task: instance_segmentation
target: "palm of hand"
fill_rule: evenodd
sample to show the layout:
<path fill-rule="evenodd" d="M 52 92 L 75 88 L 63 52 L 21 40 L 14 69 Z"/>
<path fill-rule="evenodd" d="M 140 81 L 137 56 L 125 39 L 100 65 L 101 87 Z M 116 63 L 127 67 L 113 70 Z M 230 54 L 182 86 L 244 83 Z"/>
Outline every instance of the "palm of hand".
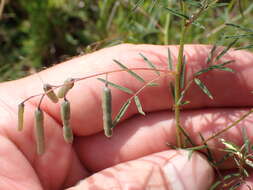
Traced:
<path fill-rule="evenodd" d="M 105 138 L 102 131 L 101 94 L 102 84 L 94 78 L 77 83 L 68 96 L 71 103 L 71 124 L 76 137 L 72 146 L 64 142 L 62 135 L 59 106 L 46 99 L 41 107 L 45 112 L 46 146 L 46 153 L 42 156 L 36 155 L 33 131 L 33 112 L 38 102 L 36 98 L 31 100 L 26 106 L 25 128 L 22 133 L 16 131 L 16 105 L 28 96 L 41 92 L 41 83 L 36 75 L 21 80 L 2 84 L 1 89 L 1 130 L 0 142 L 1 162 L 0 189 L 46 189 L 51 190 L 67 188 L 73 185 L 78 181 L 94 173 L 78 186 L 69 189 L 75 189 L 92 187 L 96 189 L 106 189 L 111 188 L 122 189 L 129 187 L 144 189 L 155 187 L 162 189 L 176 188 L 183 185 L 189 189 L 206 189 L 213 181 L 213 172 L 211 168 L 203 158 L 196 154 L 195 162 L 187 162 L 182 168 L 182 163 L 186 156 L 184 152 L 179 152 L 174 150 L 168 151 L 167 142 L 175 144 L 175 137 L 173 113 L 165 110 L 173 107 L 172 98 L 167 87 L 170 77 L 164 77 L 159 80 L 160 87 L 146 88 L 140 97 L 147 114 L 146 118 L 138 115 L 135 107 L 131 105 L 123 122 L 115 129 L 113 138 L 109 140 Z M 253 55 L 248 52 L 230 52 L 227 58 L 237 60 L 231 66 L 238 73 L 214 72 L 202 77 L 216 99 L 211 101 L 194 86 L 190 90 L 186 97 L 191 103 L 182 114 L 182 124 L 187 130 L 196 144 L 202 144 L 198 135 L 199 131 L 206 137 L 240 117 L 253 104 L 250 92 L 251 82 L 250 67 L 253 63 Z M 147 56 L 157 65 L 165 65 L 167 48 L 163 46 L 129 45 L 121 45 L 96 52 L 67 62 L 40 73 L 41 77 L 49 83 L 61 83 L 67 76 L 80 77 L 87 73 L 107 71 L 117 69 L 116 65 L 112 64 L 112 59 L 116 59 L 124 63 L 130 68 L 134 66 L 143 67 L 147 66 L 138 55 L 140 52 Z M 204 67 L 204 61 L 211 47 L 203 46 L 186 46 L 186 50 L 189 64 L 187 78 L 191 78 L 193 73 Z M 236 143 L 242 143 L 242 139 L 240 127 L 245 126 L 250 140 L 252 137 L 252 131 L 249 127 L 252 122 L 251 116 L 234 128 L 222 135 Z M 120 73 L 111 75 L 109 79 L 134 90 L 140 88 L 141 84 L 126 73 Z M 118 110 L 128 96 L 112 88 L 113 98 L 113 110 Z M 167 168 L 169 163 L 180 169 L 178 176 L 179 186 L 173 186 Z M 214 152 L 217 158 L 225 154 L 217 150 L 220 145 L 215 139 L 209 144 L 214 148 Z M 154 76 L 147 72 L 141 72 L 145 79 L 150 80 Z M 227 162 L 223 167 L 233 169 L 233 162 Z M 171 51 L 176 55 L 177 47 L 171 47 Z M 208 182 L 203 184 L 203 180 Z M 204 109 L 209 107 L 213 109 Z"/>

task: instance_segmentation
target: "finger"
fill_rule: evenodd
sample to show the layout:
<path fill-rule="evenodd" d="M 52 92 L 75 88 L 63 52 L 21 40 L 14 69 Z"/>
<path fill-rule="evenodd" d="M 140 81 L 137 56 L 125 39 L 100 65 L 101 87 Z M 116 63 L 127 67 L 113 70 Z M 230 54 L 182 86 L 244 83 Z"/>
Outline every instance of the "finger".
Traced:
<path fill-rule="evenodd" d="M 216 70 L 202 76 L 201 79 L 206 85 L 215 98 L 211 101 L 196 85 L 192 85 L 185 99 L 191 102 L 186 108 L 220 107 L 240 107 L 251 106 L 253 102 L 252 96 L 250 92 L 252 88 L 252 66 L 253 54 L 242 51 L 231 51 L 223 57 L 223 60 L 236 60 L 228 66 L 235 70 L 235 73 Z M 105 49 L 88 55 L 71 60 L 40 73 L 40 77 L 44 80 L 52 84 L 60 84 L 68 77 L 83 77 L 88 75 L 105 71 L 111 71 L 120 68 L 111 60 L 115 59 L 120 61 L 129 68 L 138 67 L 149 67 L 138 54 L 141 53 L 145 55 L 156 65 L 162 69 L 167 68 L 167 56 L 168 46 L 140 45 L 131 45 L 127 44 Z M 71 123 L 74 128 L 74 132 L 78 135 L 88 135 L 101 131 L 102 127 L 101 94 L 101 89 L 103 84 L 95 78 L 86 80 L 76 83 L 74 88 L 68 95 L 72 108 Z M 144 111 L 149 112 L 167 109 L 171 109 L 173 104 L 171 94 L 168 88 L 168 83 L 171 78 L 163 75 L 157 82 L 161 85 L 154 88 L 150 87 L 145 89 L 140 95 L 140 99 L 143 105 Z M 185 46 L 185 53 L 187 61 L 187 80 L 191 79 L 194 73 L 207 66 L 205 61 L 211 48 L 210 46 L 193 45 Z M 15 90 L 18 94 L 17 86 L 22 86 L 23 90 L 20 91 L 24 98 L 42 91 L 42 84 L 37 75 L 32 76 L 14 83 L 5 85 L 8 90 Z M 109 75 L 109 80 L 120 85 L 124 86 L 136 91 L 144 85 L 126 72 L 121 72 Z M 118 90 L 112 89 L 113 99 L 113 116 L 115 116 L 121 106 L 130 96 Z M 43 109 L 60 122 L 59 104 L 52 104 L 49 100 L 45 100 L 44 104 L 42 105 Z M 147 82 L 156 76 L 153 71 L 138 72 Z M 132 105 L 126 115 L 125 119 L 132 116 L 137 113 L 136 107 Z M 170 46 L 175 65 L 178 50 L 177 46 Z M 34 104 L 38 104 L 38 99 L 32 99 Z M 89 125 L 83 125 L 83 123 L 89 123 Z"/>
<path fill-rule="evenodd" d="M 189 159 L 189 152 L 182 150 L 174 151 L 176 150 L 172 150 L 154 154 L 135 160 L 120 164 L 97 173 L 82 181 L 76 186 L 68 189 L 68 190 L 95 189 L 103 190 L 112 189 L 122 190 L 125 189 L 157 189 L 180 190 L 205 190 L 210 186 L 214 178 L 214 173 L 209 163 L 198 153 L 194 153 Z"/>
<path fill-rule="evenodd" d="M 144 116 L 136 116 L 121 124 L 115 128 L 113 137 L 109 139 L 104 137 L 103 132 L 87 137 L 77 137 L 75 144 L 76 150 L 82 163 L 89 168 L 90 171 L 98 171 L 105 168 L 110 167 L 116 164 L 157 152 L 169 149 L 167 144 L 176 145 L 175 122 L 173 113 L 164 111 L 163 112 L 149 113 L 144 119 Z M 185 129 L 193 142 L 197 145 L 203 145 L 202 141 L 199 135 L 201 133 L 205 139 L 210 137 L 230 124 L 238 119 L 248 111 L 245 109 L 238 110 L 230 108 L 226 108 L 224 109 L 207 109 L 191 111 L 186 111 L 181 113 L 181 124 Z M 253 143 L 253 130 L 252 126 L 253 120 L 253 115 L 250 115 L 249 117 L 239 123 L 234 127 L 207 143 L 211 150 L 213 157 L 218 161 L 222 159 L 225 154 L 224 150 L 224 146 L 220 141 L 220 137 L 235 144 L 240 147 L 243 143 L 242 128 L 245 128 L 249 140 Z M 235 167 L 235 163 L 233 159 L 229 159 L 218 166 L 222 168 L 231 168 Z"/>
<path fill-rule="evenodd" d="M 18 188 L 17 189 L 45 189 L 49 190 L 72 186 L 77 181 L 90 174 L 82 165 L 71 145 L 65 142 L 64 142 L 61 128 L 54 120 L 45 113 L 44 112 L 45 122 L 49 125 L 45 129 L 45 153 L 42 155 L 38 155 L 36 149 L 36 143 L 34 131 L 34 117 L 30 117 L 34 115 L 34 107 L 26 103 L 25 116 L 25 126 L 22 132 L 18 131 L 16 128 L 16 115 L 15 111 L 9 108 L 5 102 L 0 101 L 0 111 L 1 115 L 0 120 L 0 136 L 1 140 L 0 147 L 0 163 L 0 189 L 16 189 L 16 184 Z M 1 188 L 1 183 L 7 187 L 5 188 Z"/>

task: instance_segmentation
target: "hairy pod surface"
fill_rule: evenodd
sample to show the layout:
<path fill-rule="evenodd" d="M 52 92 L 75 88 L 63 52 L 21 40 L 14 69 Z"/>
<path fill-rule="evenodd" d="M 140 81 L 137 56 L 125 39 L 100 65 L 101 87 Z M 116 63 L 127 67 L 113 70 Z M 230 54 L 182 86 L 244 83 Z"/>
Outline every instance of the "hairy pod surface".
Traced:
<path fill-rule="evenodd" d="M 58 102 L 58 98 L 52 89 L 52 86 L 49 84 L 44 84 L 43 87 L 44 91 L 49 99 L 53 102 L 56 103 Z"/>
<path fill-rule="evenodd" d="M 61 106 L 61 117 L 63 124 L 63 132 L 64 140 L 68 143 L 72 143 L 73 141 L 73 135 L 72 130 L 70 126 L 70 103 L 69 101 L 65 99 L 62 103 Z"/>
<path fill-rule="evenodd" d="M 63 86 L 59 89 L 58 94 L 57 93 L 58 98 L 62 98 L 65 97 L 68 92 L 72 87 L 73 89 L 74 83 L 74 79 L 70 78 L 69 78 L 65 80 Z"/>
<path fill-rule="evenodd" d="M 68 143 L 72 143 L 73 141 L 73 133 L 71 127 L 68 125 L 64 125 L 63 128 L 63 132 L 64 140 Z"/>
<path fill-rule="evenodd" d="M 44 125 L 43 127 L 44 121 L 44 115 L 41 109 L 39 108 L 38 107 L 35 111 L 35 131 L 36 139 L 37 149 L 37 153 L 40 155 L 44 153 L 45 152 L 45 148 L 44 131 Z"/>
<path fill-rule="evenodd" d="M 104 132 L 106 137 L 111 137 L 113 133 L 113 129 L 112 118 L 112 105 L 111 90 L 106 85 L 103 89 L 102 102 L 103 118 L 103 122 Z"/>
<path fill-rule="evenodd" d="M 61 105 L 61 117 L 63 124 L 64 125 L 68 123 L 69 123 L 70 117 L 70 102 L 68 100 L 64 100 Z"/>
<path fill-rule="evenodd" d="M 23 128 L 24 122 L 24 103 L 20 103 L 18 106 L 18 129 L 20 132 Z"/>

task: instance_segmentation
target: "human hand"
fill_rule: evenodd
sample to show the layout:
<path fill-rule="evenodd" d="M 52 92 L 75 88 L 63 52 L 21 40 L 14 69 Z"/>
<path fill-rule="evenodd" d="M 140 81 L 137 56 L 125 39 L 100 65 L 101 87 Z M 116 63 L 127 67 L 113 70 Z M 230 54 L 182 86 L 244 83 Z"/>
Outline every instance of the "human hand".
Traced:
<path fill-rule="evenodd" d="M 71 103 L 71 123 L 75 136 L 73 146 L 64 142 L 62 135 L 59 105 L 51 103 L 49 99 L 44 99 L 41 107 L 45 113 L 46 152 L 41 156 L 36 155 L 35 141 L 33 133 L 33 113 L 38 103 L 39 98 L 35 98 L 26 103 L 24 131 L 20 132 L 16 130 L 17 122 L 17 105 L 29 96 L 42 92 L 42 83 L 40 79 L 50 84 L 61 84 L 68 77 L 78 78 L 91 74 L 119 69 L 111 60 L 115 59 L 120 61 L 128 67 L 147 67 L 138 53 L 143 54 L 159 67 L 166 67 L 167 47 L 163 46 L 141 45 L 132 45 L 126 44 L 100 50 L 100 51 L 73 59 L 41 72 L 37 75 L 33 75 L 26 78 L 15 81 L 0 84 L 0 96 L 1 104 L 0 113 L 1 139 L 0 150 L 1 154 L 0 177 L 0 189 L 37 190 L 55 190 L 67 188 L 71 190 L 84 189 L 171 189 L 175 190 L 186 189 L 202 190 L 207 189 L 214 181 L 214 171 L 204 158 L 198 153 L 194 153 L 192 158 L 188 160 L 188 152 L 181 150 L 170 150 L 166 143 L 175 144 L 174 113 L 170 111 L 173 105 L 172 99 L 168 85 L 172 77 L 162 77 L 158 82 L 161 86 L 147 88 L 141 93 L 140 97 L 146 117 L 139 115 L 134 105 L 131 106 L 120 124 L 115 128 L 113 137 L 109 140 L 103 135 L 102 126 L 101 95 L 102 84 L 95 78 L 78 82 L 68 94 L 68 98 Z M 231 51 L 223 58 L 236 60 L 230 65 L 237 73 L 224 72 L 215 70 L 201 77 L 202 81 L 207 85 L 214 96 L 214 100 L 210 100 L 194 84 L 189 90 L 185 98 L 191 102 L 182 113 L 182 123 L 196 144 L 201 144 L 200 133 L 206 138 L 237 119 L 246 112 L 253 103 L 251 92 L 253 83 L 252 69 L 253 57 L 251 53 L 240 51 Z M 194 73 L 205 66 L 205 61 L 210 50 L 210 46 L 193 45 L 184 47 L 187 60 L 187 78 L 190 79 Z M 251 127 L 253 117 L 251 116 L 221 136 L 237 144 L 242 144 L 241 128 L 245 127 L 251 141 L 253 137 L 253 131 Z M 109 80 L 137 91 L 143 85 L 126 72 L 110 74 Z M 114 116 L 129 95 L 112 88 L 113 100 L 113 113 Z M 224 154 L 217 149 L 222 145 L 215 139 L 208 143 L 218 159 Z M 154 76 L 152 71 L 138 72 L 146 79 L 150 81 Z M 223 168 L 234 169 L 233 161 L 227 161 Z M 177 47 L 173 45 L 170 49 L 176 60 Z M 246 182 L 251 183 L 252 179 L 248 178 Z M 78 185 L 72 186 L 80 180 L 82 180 Z M 244 185 L 241 189 L 248 188 Z"/>

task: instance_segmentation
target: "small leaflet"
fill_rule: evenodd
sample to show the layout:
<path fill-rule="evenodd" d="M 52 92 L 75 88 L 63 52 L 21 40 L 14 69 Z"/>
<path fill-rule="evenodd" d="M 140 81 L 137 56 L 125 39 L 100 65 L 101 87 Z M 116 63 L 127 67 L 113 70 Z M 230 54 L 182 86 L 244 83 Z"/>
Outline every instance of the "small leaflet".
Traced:
<path fill-rule="evenodd" d="M 217 61 L 227 53 L 232 47 L 232 46 L 236 44 L 236 42 L 240 39 L 238 38 L 234 40 L 223 50 L 223 51 L 218 54 L 220 55 L 217 55 L 216 59 L 215 57 L 215 61 Z"/>
<path fill-rule="evenodd" d="M 137 74 L 128 68 L 124 65 L 118 61 L 116 60 L 112 60 L 117 64 L 121 67 L 121 68 L 125 70 L 134 77 L 138 80 L 144 83 L 145 83 L 145 80 Z"/>
<path fill-rule="evenodd" d="M 167 61 L 169 70 L 172 71 L 173 71 L 173 62 L 171 54 L 170 48 L 168 48 L 168 60 Z"/>
<path fill-rule="evenodd" d="M 213 97 L 206 86 L 201 82 L 202 81 L 197 78 L 194 78 L 194 81 L 206 95 L 211 99 L 213 99 Z"/>
<path fill-rule="evenodd" d="M 125 102 L 118 113 L 113 121 L 113 127 L 117 126 L 116 125 L 124 115 L 126 112 L 131 102 L 130 98 L 129 100 Z"/>
<path fill-rule="evenodd" d="M 140 53 L 140 55 L 143 59 L 150 67 L 150 68 L 154 69 L 155 73 L 159 76 L 160 76 L 160 73 L 155 66 L 147 57 Z"/>
<path fill-rule="evenodd" d="M 134 92 L 130 89 L 119 85 L 111 82 L 107 80 L 101 78 L 97 78 L 98 80 L 102 82 L 118 89 L 129 94 L 133 94 Z"/>
<path fill-rule="evenodd" d="M 134 96 L 134 100 L 139 113 L 143 115 L 145 115 L 145 113 L 142 108 L 142 106 L 138 97 L 139 96 Z"/>
<path fill-rule="evenodd" d="M 177 16 L 177 17 L 189 20 L 189 16 L 186 15 L 177 10 L 166 7 L 165 9 L 175 16 Z"/>
<path fill-rule="evenodd" d="M 186 63 L 186 59 L 184 55 L 183 57 L 182 70 L 180 74 L 180 89 L 183 89 L 184 87 L 185 81 L 185 77 Z"/>

